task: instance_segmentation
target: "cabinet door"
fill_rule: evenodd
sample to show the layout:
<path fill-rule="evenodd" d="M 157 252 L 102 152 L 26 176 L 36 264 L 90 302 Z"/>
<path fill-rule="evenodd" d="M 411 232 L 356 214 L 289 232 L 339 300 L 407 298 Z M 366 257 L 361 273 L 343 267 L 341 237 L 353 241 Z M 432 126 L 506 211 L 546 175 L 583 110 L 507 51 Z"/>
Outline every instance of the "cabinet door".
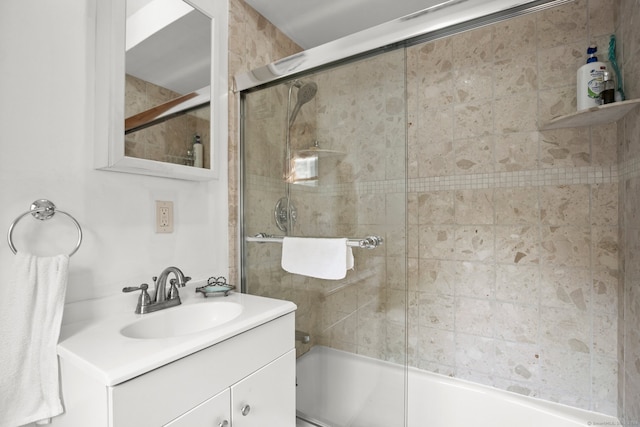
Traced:
<path fill-rule="evenodd" d="M 227 389 L 204 402 L 164 426 L 168 427 L 190 427 L 199 426 L 222 427 L 230 427 L 230 390 Z"/>
<path fill-rule="evenodd" d="M 231 398 L 233 427 L 295 427 L 296 422 L 295 405 L 295 350 L 292 350 L 244 379 L 231 387 Z"/>

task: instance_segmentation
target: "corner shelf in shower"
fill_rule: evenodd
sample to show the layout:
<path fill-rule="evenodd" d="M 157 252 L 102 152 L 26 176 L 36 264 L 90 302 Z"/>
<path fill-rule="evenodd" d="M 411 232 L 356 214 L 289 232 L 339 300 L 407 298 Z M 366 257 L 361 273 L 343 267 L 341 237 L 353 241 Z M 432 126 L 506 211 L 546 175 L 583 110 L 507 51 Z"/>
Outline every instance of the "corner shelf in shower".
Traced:
<path fill-rule="evenodd" d="M 305 157 L 309 157 L 317 155 L 319 157 L 344 156 L 347 154 L 345 152 L 329 149 L 324 149 L 312 147 L 308 149 L 295 150 L 294 155 L 304 158 Z"/>
<path fill-rule="evenodd" d="M 633 99 L 594 107 L 576 112 L 571 114 L 560 116 L 553 119 L 540 128 L 542 130 L 547 130 L 605 124 L 617 121 L 622 118 L 628 113 L 640 104 L 640 99 Z"/>

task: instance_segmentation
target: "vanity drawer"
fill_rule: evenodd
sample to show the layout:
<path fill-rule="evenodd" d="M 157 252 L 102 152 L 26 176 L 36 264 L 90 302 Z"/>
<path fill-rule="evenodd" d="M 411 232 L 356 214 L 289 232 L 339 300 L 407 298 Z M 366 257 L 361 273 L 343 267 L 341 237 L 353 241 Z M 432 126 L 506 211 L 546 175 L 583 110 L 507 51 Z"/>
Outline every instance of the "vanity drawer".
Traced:
<path fill-rule="evenodd" d="M 294 348 L 294 314 L 290 313 L 253 329 L 121 384 L 109 388 L 109 397 L 110 427 L 138 427 L 142 425 L 164 425 L 271 362 Z"/>

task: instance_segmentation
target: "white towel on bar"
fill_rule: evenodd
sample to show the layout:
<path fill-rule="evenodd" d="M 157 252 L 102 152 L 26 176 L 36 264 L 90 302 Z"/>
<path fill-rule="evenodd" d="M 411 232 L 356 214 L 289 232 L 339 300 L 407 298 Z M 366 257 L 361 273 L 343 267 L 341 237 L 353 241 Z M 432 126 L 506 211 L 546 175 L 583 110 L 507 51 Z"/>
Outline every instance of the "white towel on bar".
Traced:
<path fill-rule="evenodd" d="M 52 257 L 38 257 L 19 251 L 16 255 L 8 283 L 0 301 L 0 427 L 15 427 L 49 418 L 61 414 L 63 410 L 60 398 L 57 353 L 57 348 L 66 290 L 69 258 L 66 254 Z"/>
<path fill-rule="evenodd" d="M 323 279 L 336 280 L 342 279 L 346 276 L 347 270 L 352 269 L 354 265 L 352 249 L 346 244 L 347 238 L 315 238 L 283 237 L 281 266 L 285 271 L 296 274 Z"/>

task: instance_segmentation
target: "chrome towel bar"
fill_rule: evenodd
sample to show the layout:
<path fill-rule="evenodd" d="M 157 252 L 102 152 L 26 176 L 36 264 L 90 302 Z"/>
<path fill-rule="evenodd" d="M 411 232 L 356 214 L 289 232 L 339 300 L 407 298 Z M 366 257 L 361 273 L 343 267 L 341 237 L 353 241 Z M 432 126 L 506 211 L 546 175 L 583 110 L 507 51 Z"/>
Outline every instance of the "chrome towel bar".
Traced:
<path fill-rule="evenodd" d="M 381 245 L 384 241 L 383 237 L 372 235 L 359 239 L 355 239 L 351 238 L 347 240 L 347 246 L 368 249 L 374 249 Z M 282 243 L 284 236 L 276 236 L 263 233 L 259 233 L 254 236 L 248 236 L 244 238 L 248 242 L 271 243 Z"/>
<path fill-rule="evenodd" d="M 17 250 L 13 242 L 12 235 L 15 225 L 24 217 L 30 213 L 35 218 L 42 221 L 47 220 L 54 216 L 56 212 L 67 216 L 76 226 L 78 233 L 78 239 L 75 247 L 68 256 L 72 256 L 79 248 L 82 242 L 83 233 L 80 225 L 74 217 L 63 211 L 57 210 L 55 205 L 50 201 L 45 199 L 41 199 L 33 202 L 30 208 L 30 210 L 20 215 L 13 221 L 9 227 L 7 235 L 7 240 L 10 248 L 15 255 Z"/>

